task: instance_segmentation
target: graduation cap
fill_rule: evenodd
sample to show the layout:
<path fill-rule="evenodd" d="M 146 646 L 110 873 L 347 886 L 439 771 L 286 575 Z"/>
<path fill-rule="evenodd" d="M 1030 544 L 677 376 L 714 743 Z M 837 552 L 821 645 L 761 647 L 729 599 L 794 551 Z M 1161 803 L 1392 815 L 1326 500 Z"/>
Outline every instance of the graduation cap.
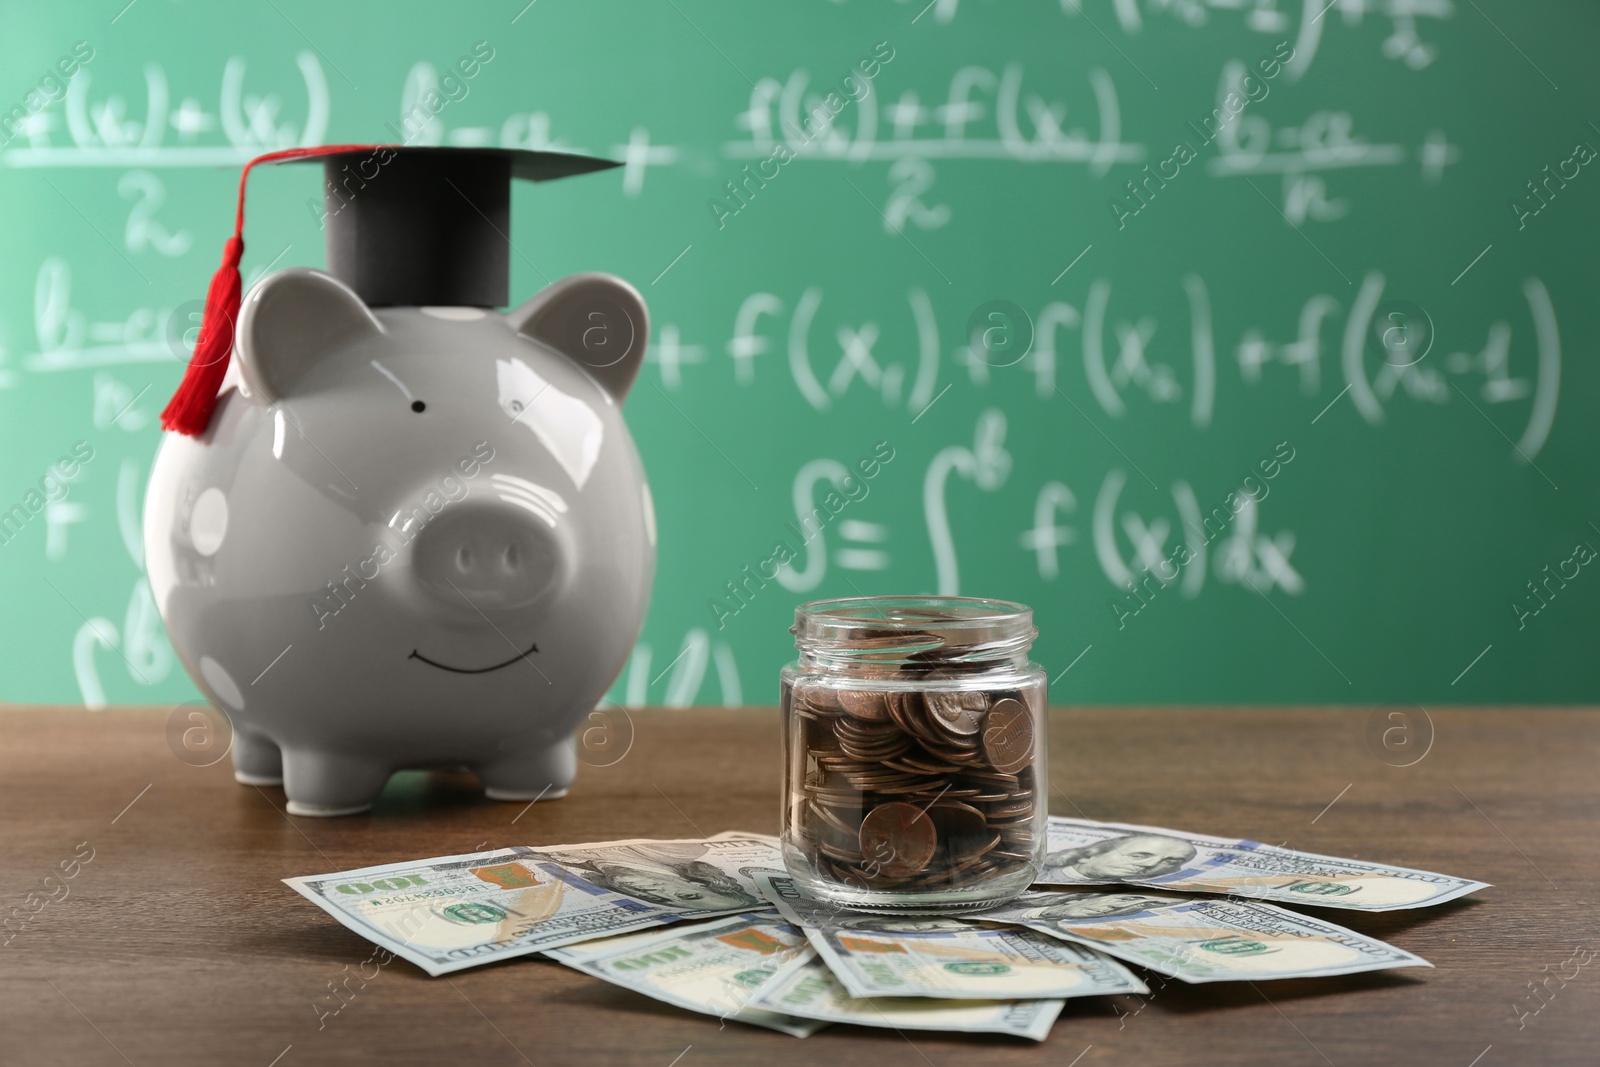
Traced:
<path fill-rule="evenodd" d="M 164 429 L 194 436 L 207 429 L 229 361 L 242 295 L 239 265 L 243 252 L 244 201 L 247 179 L 255 165 L 321 160 L 324 168 L 326 250 L 329 273 L 353 289 L 368 306 L 502 306 L 509 303 L 510 191 L 513 178 L 537 182 L 613 168 L 616 162 L 566 153 L 499 148 L 455 148 L 390 145 L 335 145 L 283 150 L 258 156 L 246 163 L 241 174 L 234 233 L 225 246 L 222 264 L 208 287 L 198 340 L 183 381 L 160 417 Z"/>

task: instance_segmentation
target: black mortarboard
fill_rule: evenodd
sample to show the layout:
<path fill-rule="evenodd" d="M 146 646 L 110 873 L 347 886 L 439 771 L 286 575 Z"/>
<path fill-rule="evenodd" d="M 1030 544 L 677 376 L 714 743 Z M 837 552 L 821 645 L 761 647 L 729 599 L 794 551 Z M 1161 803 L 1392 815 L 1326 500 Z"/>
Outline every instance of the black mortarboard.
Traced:
<path fill-rule="evenodd" d="M 181 385 L 161 415 L 164 429 L 196 436 L 207 428 L 226 369 L 243 292 L 238 267 L 243 252 L 244 196 L 249 172 L 257 165 L 323 159 L 325 178 L 325 235 L 329 273 L 352 288 L 369 306 L 502 306 L 509 303 L 510 189 L 512 179 L 543 181 L 617 167 L 616 162 L 566 153 L 502 148 L 458 148 L 387 145 L 334 145 L 269 152 L 246 163 L 241 174 L 235 229 L 207 293 L 198 342 Z"/>
<path fill-rule="evenodd" d="M 402 147 L 333 154 L 323 157 L 328 271 L 351 287 L 370 306 L 453 305 L 495 307 L 509 304 L 510 220 L 510 180 L 546 181 L 615 167 L 615 162 L 569 154 L 512 149 Z"/>

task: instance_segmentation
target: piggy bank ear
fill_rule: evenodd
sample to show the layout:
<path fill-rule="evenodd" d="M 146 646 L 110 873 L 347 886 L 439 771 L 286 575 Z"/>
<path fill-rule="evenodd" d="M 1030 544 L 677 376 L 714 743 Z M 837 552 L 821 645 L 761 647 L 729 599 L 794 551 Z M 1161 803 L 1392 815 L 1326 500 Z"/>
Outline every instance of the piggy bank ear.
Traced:
<path fill-rule="evenodd" d="M 566 277 L 550 285 L 506 316 L 518 333 L 559 350 L 588 371 L 619 404 L 624 400 L 643 361 L 649 334 L 648 312 L 642 297 L 629 283 L 607 273 L 586 273 Z"/>
<path fill-rule="evenodd" d="M 242 373 L 256 401 L 266 406 L 290 394 L 297 378 L 325 354 L 358 337 L 383 333 L 383 327 L 355 292 L 328 274 L 310 268 L 288 268 L 272 274 L 256 285 L 242 302 L 235 345 Z"/>

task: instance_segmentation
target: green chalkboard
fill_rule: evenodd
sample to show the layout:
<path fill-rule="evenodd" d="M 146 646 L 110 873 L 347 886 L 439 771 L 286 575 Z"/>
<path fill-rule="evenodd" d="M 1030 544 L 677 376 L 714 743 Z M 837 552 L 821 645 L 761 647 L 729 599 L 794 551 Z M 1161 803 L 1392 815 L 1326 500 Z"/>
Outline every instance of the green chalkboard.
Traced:
<path fill-rule="evenodd" d="M 659 574 L 644 636 L 610 696 L 625 703 L 772 703 L 795 604 L 824 596 L 932 591 L 1016 598 L 1037 608 L 1040 659 L 1060 701 L 1565 702 L 1600 699 L 1597 443 L 1600 87 L 1600 9 L 1574 3 L 1432 0 L 856 0 L 326 4 L 4 4 L 0 48 L 0 571 L 0 697 L 16 702 L 175 702 L 194 696 L 164 637 L 142 578 L 139 518 L 162 406 L 180 377 L 204 288 L 229 230 L 239 164 L 260 151 L 303 143 L 378 141 L 559 147 L 613 156 L 624 168 L 516 193 L 512 299 L 576 270 L 611 270 L 637 283 L 653 309 L 652 349 L 626 410 L 652 481 L 660 528 Z M 323 262 L 314 171 L 285 167 L 253 177 L 244 273 Z M 820 507 L 794 562 L 772 579 L 773 548 Z M 842 483 L 845 472 L 876 455 L 875 476 Z"/>

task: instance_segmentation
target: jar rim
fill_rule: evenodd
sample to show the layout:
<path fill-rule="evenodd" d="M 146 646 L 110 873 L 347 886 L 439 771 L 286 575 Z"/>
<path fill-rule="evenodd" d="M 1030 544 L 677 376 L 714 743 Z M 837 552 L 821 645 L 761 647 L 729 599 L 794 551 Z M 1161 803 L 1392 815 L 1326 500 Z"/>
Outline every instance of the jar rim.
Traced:
<path fill-rule="evenodd" d="M 1037 634 L 1031 608 L 1019 603 L 989 598 L 917 595 L 840 598 L 810 602 L 797 608 L 792 632 L 802 663 L 830 664 L 836 667 L 895 667 L 931 658 L 944 663 L 974 664 L 1025 656 Z"/>
<path fill-rule="evenodd" d="M 817 623 L 833 628 L 899 629 L 916 630 L 933 624 L 942 629 L 991 625 L 1012 621 L 1031 622 L 1032 609 L 1021 603 L 991 598 L 952 596 L 891 595 L 836 598 L 808 602 L 796 608 L 796 627 Z"/>

